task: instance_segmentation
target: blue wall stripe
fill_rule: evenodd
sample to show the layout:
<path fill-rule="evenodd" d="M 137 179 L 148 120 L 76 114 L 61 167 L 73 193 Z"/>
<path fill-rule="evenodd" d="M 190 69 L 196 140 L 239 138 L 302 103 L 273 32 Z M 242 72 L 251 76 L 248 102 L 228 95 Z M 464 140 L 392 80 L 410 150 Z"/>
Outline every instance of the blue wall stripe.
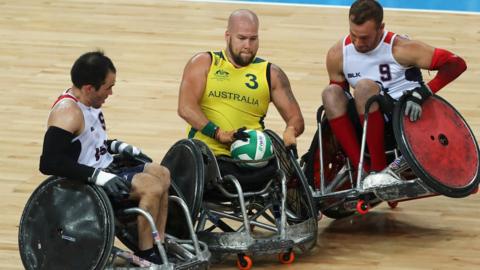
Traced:
<path fill-rule="evenodd" d="M 379 0 L 383 7 L 389 9 L 409 10 L 441 12 L 464 13 L 469 14 L 480 15 L 480 0 L 402 0 Z M 221 2 L 244 3 L 273 4 L 300 5 L 325 6 L 340 7 L 338 6 L 348 7 L 355 1 L 351 0 L 248 0 L 236 1 L 220 0 L 202 1 L 196 0 L 199 2 Z"/>

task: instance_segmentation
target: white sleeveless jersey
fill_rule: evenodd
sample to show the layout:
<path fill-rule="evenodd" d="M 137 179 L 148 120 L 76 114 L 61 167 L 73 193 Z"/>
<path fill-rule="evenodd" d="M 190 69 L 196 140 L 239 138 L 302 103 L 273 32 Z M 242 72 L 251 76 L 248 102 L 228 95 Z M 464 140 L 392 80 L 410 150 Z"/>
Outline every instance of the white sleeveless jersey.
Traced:
<path fill-rule="evenodd" d="M 92 107 L 88 107 L 79 101 L 72 95 L 68 91 L 59 97 L 54 106 L 61 100 L 66 98 L 74 100 L 83 113 L 84 119 L 84 128 L 83 132 L 72 140 L 73 144 L 80 142 L 80 152 L 78 156 L 78 163 L 95 168 L 106 168 L 113 161 L 113 157 L 107 150 L 107 144 L 106 146 L 107 139 L 106 128 L 104 118 L 101 109 L 96 109 Z"/>
<path fill-rule="evenodd" d="M 383 87 L 384 93 L 388 93 L 393 99 L 398 99 L 402 96 L 404 91 L 413 89 L 420 86 L 422 79 L 420 70 L 415 67 L 405 67 L 399 64 L 394 58 L 392 48 L 396 34 L 391 32 L 385 31 L 381 41 L 375 49 L 366 53 L 361 53 L 356 50 L 349 36 L 345 37 L 343 44 L 343 69 L 344 75 L 349 84 L 354 88 L 358 81 L 362 79 L 369 79 L 380 83 Z"/>

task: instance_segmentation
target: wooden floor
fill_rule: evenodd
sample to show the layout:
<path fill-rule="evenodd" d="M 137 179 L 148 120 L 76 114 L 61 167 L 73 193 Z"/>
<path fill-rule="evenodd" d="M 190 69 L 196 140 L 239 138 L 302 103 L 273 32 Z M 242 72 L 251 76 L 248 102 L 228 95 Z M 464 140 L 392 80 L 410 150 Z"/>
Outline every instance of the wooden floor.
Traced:
<path fill-rule="evenodd" d="M 259 14 L 261 23 L 261 47 L 259 54 L 283 68 L 289 77 L 306 120 L 306 131 L 298 141 L 300 152 L 305 152 L 315 131 L 315 112 L 321 101 L 320 95 L 328 80 L 325 70 L 325 56 L 329 46 L 348 32 L 347 9 L 250 5 L 143 0 L 123 0 L 107 1 L 85 0 L 14 1 L 2 0 L 0 6 L 0 269 L 22 269 L 17 242 L 18 224 L 22 210 L 30 194 L 45 177 L 38 172 L 38 164 L 49 107 L 62 90 L 70 86 L 69 71 L 73 62 L 81 53 L 98 48 L 102 49 L 113 59 L 118 71 L 114 95 L 109 98 L 104 110 L 110 135 L 141 146 L 147 153 L 159 161 L 173 143 L 185 135 L 185 124 L 176 114 L 178 88 L 184 64 L 195 52 L 224 48 L 223 34 L 229 13 L 236 8 L 251 8 Z M 256 258 L 255 265 L 262 269 L 479 269 L 480 262 L 480 195 L 464 199 L 432 198 L 401 204 L 393 211 L 382 205 L 367 215 L 336 221 L 325 218 L 320 223 L 317 247 L 307 255 L 299 256 L 294 266 L 280 266 L 275 257 Z M 478 138 L 480 134 L 480 98 L 478 86 L 480 82 L 480 47 L 479 16 L 393 11 L 386 11 L 387 29 L 456 52 L 468 62 L 468 71 L 440 93 L 463 114 Z M 283 130 L 283 124 L 277 112 L 272 108 L 267 118 L 267 126 L 279 132 Z M 231 261 L 212 268 L 225 269 L 235 267 Z M 434 72 L 425 75 L 427 79 L 433 77 Z"/>

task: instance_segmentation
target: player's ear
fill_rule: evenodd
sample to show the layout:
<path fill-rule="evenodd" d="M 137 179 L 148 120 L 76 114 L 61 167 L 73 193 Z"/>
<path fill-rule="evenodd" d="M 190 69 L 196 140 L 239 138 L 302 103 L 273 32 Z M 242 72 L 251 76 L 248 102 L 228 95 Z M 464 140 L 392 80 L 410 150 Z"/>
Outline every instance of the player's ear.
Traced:
<path fill-rule="evenodd" d="M 228 40 L 230 36 L 230 32 L 227 30 L 225 32 L 225 41 L 229 41 Z"/>
<path fill-rule="evenodd" d="M 379 28 L 379 30 L 383 31 L 385 27 L 385 24 L 386 23 L 382 22 Z"/>
<path fill-rule="evenodd" d="M 82 86 L 82 90 L 86 92 L 87 93 L 91 93 L 89 92 L 95 91 L 95 87 L 94 86 L 90 84 L 87 84 Z"/>

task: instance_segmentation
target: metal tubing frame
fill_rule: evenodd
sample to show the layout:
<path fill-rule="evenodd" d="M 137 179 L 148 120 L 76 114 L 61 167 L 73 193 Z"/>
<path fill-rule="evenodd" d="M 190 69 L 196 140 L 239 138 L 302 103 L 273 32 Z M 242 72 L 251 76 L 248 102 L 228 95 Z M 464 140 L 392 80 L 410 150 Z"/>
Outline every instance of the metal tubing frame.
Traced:
<path fill-rule="evenodd" d="M 287 192 L 286 179 L 285 175 L 282 170 L 281 172 L 280 170 L 281 178 L 282 195 L 281 202 L 281 212 L 280 229 L 280 233 L 281 239 L 286 239 L 287 235 L 286 234 L 286 202 Z"/>
<path fill-rule="evenodd" d="M 321 183 L 320 188 L 320 194 L 324 196 L 325 190 L 325 182 L 324 169 L 323 154 L 322 125 L 321 120 L 324 110 L 323 104 L 318 110 L 317 113 L 317 120 L 318 132 L 319 151 L 320 171 L 320 179 Z"/>
<path fill-rule="evenodd" d="M 150 213 L 142 209 L 137 207 L 132 207 L 134 208 L 130 208 L 123 210 L 123 213 L 128 214 L 139 214 L 143 216 L 148 222 L 151 228 L 154 241 L 157 246 L 160 255 L 164 263 L 163 265 L 169 266 L 168 258 L 167 256 L 164 248 L 160 241 L 160 238 L 154 221 Z"/>
<path fill-rule="evenodd" d="M 381 95 L 374 95 L 368 99 L 365 105 L 364 119 L 362 137 L 361 142 L 360 159 L 357 171 L 357 184 L 356 182 L 357 189 L 361 189 L 361 182 L 363 170 L 364 156 L 365 156 L 366 138 L 367 134 L 368 118 L 369 110 L 371 106 L 374 102 L 377 102 L 381 108 Z"/>
<path fill-rule="evenodd" d="M 237 190 L 241 211 L 243 216 L 243 220 L 245 228 L 245 231 L 249 238 L 250 236 L 251 238 L 251 233 L 250 229 L 249 222 L 246 210 L 245 202 L 244 198 L 243 191 L 239 182 L 233 175 L 227 175 L 222 179 L 231 181 L 234 185 Z"/>
<path fill-rule="evenodd" d="M 258 196 L 264 194 L 265 194 L 272 184 L 274 180 L 273 179 L 269 181 L 263 189 L 257 192 L 249 192 L 241 193 L 242 197 L 242 198 L 247 197 L 254 196 Z M 215 185 L 222 193 L 225 196 L 232 199 L 236 198 L 240 196 L 240 194 L 234 194 L 228 191 L 219 183 L 215 183 Z M 228 175 L 223 178 L 225 179 L 230 176 L 231 177 L 235 177 L 232 175 Z M 237 181 L 238 181 L 236 178 L 234 179 Z"/>
<path fill-rule="evenodd" d="M 196 234 L 193 228 L 193 223 L 190 216 L 190 212 L 187 205 L 186 204 L 182 199 L 176 196 L 169 196 L 169 200 L 173 201 L 180 205 L 183 211 L 186 218 L 188 227 L 190 232 L 190 236 L 193 242 L 194 247 L 197 258 L 203 260 L 207 258 L 204 258 L 200 248 L 198 239 Z"/>
<path fill-rule="evenodd" d="M 254 220 L 259 217 L 264 213 L 267 211 L 263 211 L 258 213 L 257 213 L 251 218 L 253 219 L 249 219 L 249 223 L 252 225 L 258 226 L 258 227 L 269 230 L 275 232 L 277 232 L 277 228 Z M 216 215 L 220 217 L 226 218 L 237 221 L 243 221 L 243 218 L 228 214 L 219 211 L 213 210 L 209 210 L 211 213 Z M 243 225 L 239 227 L 238 231 L 243 231 L 245 227 L 245 225 Z"/>

